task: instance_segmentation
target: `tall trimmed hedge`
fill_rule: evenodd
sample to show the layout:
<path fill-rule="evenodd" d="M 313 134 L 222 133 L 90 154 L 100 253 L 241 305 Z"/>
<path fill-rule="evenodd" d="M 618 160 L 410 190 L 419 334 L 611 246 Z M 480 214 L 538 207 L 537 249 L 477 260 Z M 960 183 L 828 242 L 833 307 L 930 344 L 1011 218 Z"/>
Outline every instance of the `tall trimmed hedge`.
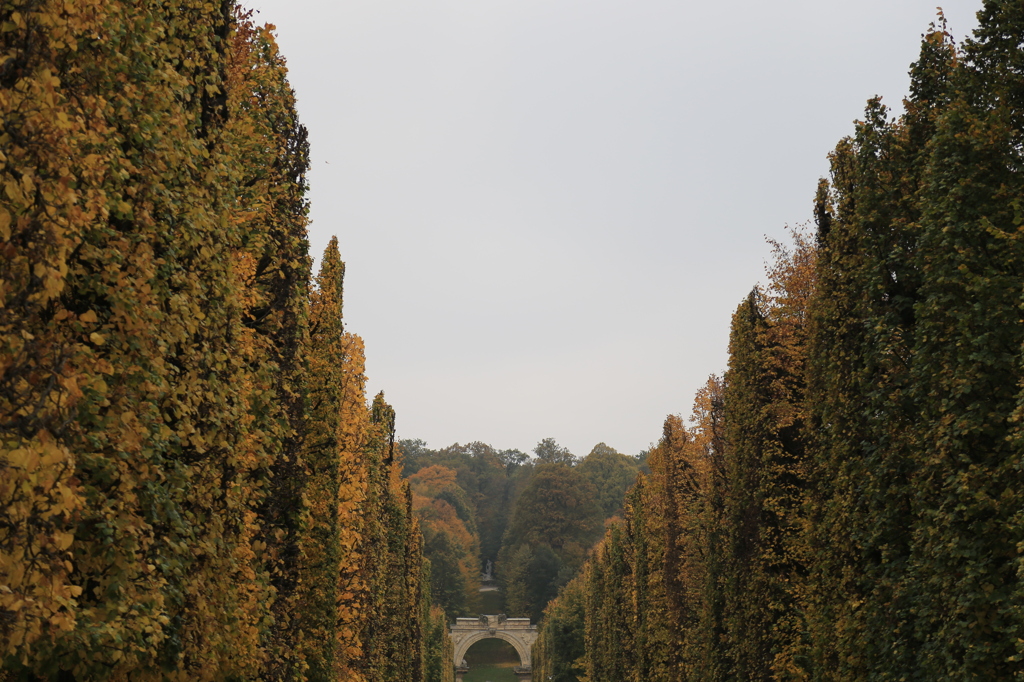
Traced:
<path fill-rule="evenodd" d="M 342 328 L 342 264 L 334 242 L 313 288 L 306 236 L 308 146 L 274 36 L 231 3 L 44 0 L 0 5 L 0 452 L 0 677 L 29 680 L 420 679 L 424 663 L 423 629 L 430 614 L 420 580 L 421 542 L 393 456 L 393 411 L 385 425 L 365 401 L 362 341 Z M 402 615 L 386 633 L 373 632 L 375 607 Z M 370 588 L 394 575 L 398 565 L 402 580 L 371 600 Z M 372 655 L 385 647 L 402 647 L 402 659 L 385 664 Z M 367 562 L 377 542 L 386 547 L 387 562 Z"/>

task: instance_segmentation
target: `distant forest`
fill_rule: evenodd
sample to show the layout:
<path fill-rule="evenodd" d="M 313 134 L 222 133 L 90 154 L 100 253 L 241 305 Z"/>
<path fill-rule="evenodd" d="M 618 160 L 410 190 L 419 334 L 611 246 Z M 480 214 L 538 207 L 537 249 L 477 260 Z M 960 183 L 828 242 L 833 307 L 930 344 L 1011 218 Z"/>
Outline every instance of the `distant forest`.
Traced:
<path fill-rule="evenodd" d="M 479 614 L 478 598 L 481 572 L 489 561 L 502 588 L 506 616 L 540 618 L 544 607 L 579 570 L 595 542 L 601 537 L 607 524 L 621 519 L 625 493 L 635 480 L 647 453 L 631 458 L 600 442 L 581 460 L 549 438 L 538 443 L 532 458 L 517 450 L 498 451 L 483 443 L 456 444 L 438 451 L 428 449 L 421 440 L 404 440 L 400 443 L 405 459 L 405 474 L 413 492 L 413 507 L 424 537 L 424 552 L 433 567 L 431 592 L 449 618 Z"/>
<path fill-rule="evenodd" d="M 451 619 L 479 611 L 481 569 L 492 564 L 506 614 L 540 622 L 532 675 L 543 682 L 707 682 L 739 680 L 1024 680 L 1024 5 L 1018 0 L 985 0 L 974 37 L 956 46 L 941 19 L 923 37 L 902 113 L 895 115 L 876 98 L 829 157 L 832 169 L 814 193 L 812 224 L 773 246 L 766 282 L 740 301 L 732 319 L 728 368 L 698 391 L 690 416 L 668 415 L 659 441 L 647 452 L 622 454 L 601 442 L 582 458 L 546 438 L 529 455 L 476 442 L 433 450 L 420 440 L 396 441 L 396 414 L 383 395 L 366 396 L 363 341 L 343 323 L 345 262 L 332 239 L 314 277 L 306 234 L 308 143 L 273 33 L 232 1 L 24 0 L 0 9 L 0 682 L 181 681 L 453 682 Z"/>

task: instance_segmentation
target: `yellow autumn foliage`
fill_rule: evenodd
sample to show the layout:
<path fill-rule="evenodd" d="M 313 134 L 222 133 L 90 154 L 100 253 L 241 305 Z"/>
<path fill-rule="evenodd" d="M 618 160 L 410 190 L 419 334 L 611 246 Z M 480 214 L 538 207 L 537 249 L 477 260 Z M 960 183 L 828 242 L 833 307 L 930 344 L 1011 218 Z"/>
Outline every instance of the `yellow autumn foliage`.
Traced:
<path fill-rule="evenodd" d="M 6 2 L 0 12 L 0 574 L 0 654 L 6 675 L 103 680 L 344 679 L 418 679 L 423 668 L 420 539 L 396 465 L 380 436 L 393 448 L 393 415 L 375 431 L 364 393 L 362 341 L 341 328 L 341 277 L 333 300 L 323 281 L 312 293 L 306 235 L 308 146 L 271 28 L 257 26 L 231 2 L 130 3 L 114 0 Z M 371 654 L 386 638 L 412 653 L 391 665 Z M 395 630 L 377 634 L 374 613 L 392 611 Z M 371 605 L 369 587 L 384 580 L 393 588 Z M 389 561 L 368 565 L 367 557 L 381 550 Z M 368 548 L 371 537 L 387 550 Z"/>

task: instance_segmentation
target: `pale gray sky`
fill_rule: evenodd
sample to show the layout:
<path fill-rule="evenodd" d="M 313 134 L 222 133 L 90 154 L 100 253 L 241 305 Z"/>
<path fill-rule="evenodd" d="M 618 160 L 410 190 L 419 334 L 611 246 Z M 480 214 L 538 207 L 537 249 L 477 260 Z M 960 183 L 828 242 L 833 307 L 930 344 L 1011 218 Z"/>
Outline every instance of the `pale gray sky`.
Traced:
<path fill-rule="evenodd" d="M 826 156 L 875 93 L 898 107 L 923 33 L 935 16 L 935 0 L 739 0 L 732 2 L 628 0 L 248 0 L 259 21 L 275 24 L 311 143 L 312 251 L 318 258 L 332 234 L 338 235 L 347 267 L 345 312 L 348 328 L 366 339 L 370 391 L 383 390 L 397 410 L 399 436 L 423 438 L 433 447 L 474 440 L 526 451 L 549 435 L 581 456 L 600 440 L 631 455 L 658 439 L 665 414 L 689 412 L 695 390 L 726 364 L 729 319 L 736 305 L 763 275 L 767 236 L 783 238 L 785 225 L 807 222 L 817 178 L 827 172 Z M 980 0 L 944 3 L 951 30 L 958 40 L 975 28 Z"/>

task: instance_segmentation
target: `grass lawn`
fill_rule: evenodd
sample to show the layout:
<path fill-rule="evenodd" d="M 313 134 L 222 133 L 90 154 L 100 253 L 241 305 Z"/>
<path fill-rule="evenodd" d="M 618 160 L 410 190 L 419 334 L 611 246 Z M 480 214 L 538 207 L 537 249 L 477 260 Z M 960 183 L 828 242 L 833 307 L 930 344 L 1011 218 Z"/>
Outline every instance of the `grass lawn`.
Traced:
<path fill-rule="evenodd" d="M 464 677 L 465 682 L 515 682 L 516 678 L 511 669 L 521 664 L 514 648 L 505 641 L 497 639 L 484 639 L 472 646 L 465 656 L 470 670 Z"/>
<path fill-rule="evenodd" d="M 471 668 L 463 677 L 464 682 L 516 682 L 516 677 L 510 668 L 500 668 L 488 666 L 477 668 Z"/>

